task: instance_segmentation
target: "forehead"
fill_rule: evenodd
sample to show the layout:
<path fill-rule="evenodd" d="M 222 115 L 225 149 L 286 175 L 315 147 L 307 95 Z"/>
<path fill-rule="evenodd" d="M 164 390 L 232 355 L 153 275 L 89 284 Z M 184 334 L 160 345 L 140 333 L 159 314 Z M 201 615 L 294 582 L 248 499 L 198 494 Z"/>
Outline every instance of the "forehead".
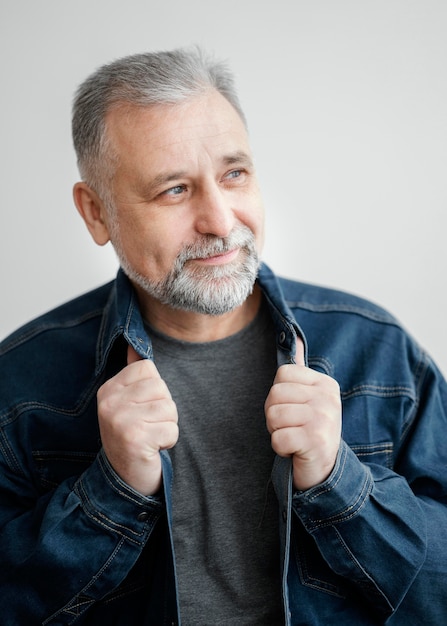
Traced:
<path fill-rule="evenodd" d="M 249 152 L 248 137 L 244 123 L 232 105 L 218 91 L 210 91 L 200 96 L 189 99 L 177 104 L 163 104 L 146 107 L 124 104 L 118 106 L 111 110 L 106 117 L 107 135 L 121 162 L 143 154 L 159 158 L 164 154 L 168 160 L 183 154 L 193 153 L 199 149 L 204 149 L 210 153 L 228 150 L 233 151 L 237 149 Z"/>

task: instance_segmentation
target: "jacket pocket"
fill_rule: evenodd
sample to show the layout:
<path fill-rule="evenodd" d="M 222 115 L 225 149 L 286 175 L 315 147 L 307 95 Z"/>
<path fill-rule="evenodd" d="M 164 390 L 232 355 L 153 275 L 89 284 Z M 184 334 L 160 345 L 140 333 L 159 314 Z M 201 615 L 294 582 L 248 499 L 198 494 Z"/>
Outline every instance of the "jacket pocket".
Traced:
<path fill-rule="evenodd" d="M 362 463 L 381 465 L 390 469 L 392 469 L 393 463 L 393 442 L 382 442 L 374 444 L 351 444 L 347 442 L 349 446 L 353 451 Z"/>
<path fill-rule="evenodd" d="M 341 598 L 346 598 L 346 584 L 343 578 L 332 571 L 320 553 L 313 536 L 307 533 L 299 519 L 294 518 L 291 547 L 301 584 L 306 586 Z"/>
<path fill-rule="evenodd" d="M 352 593 L 352 587 L 348 580 L 335 573 L 330 567 L 320 552 L 312 535 L 307 532 L 298 517 L 294 516 L 291 549 L 301 583 L 310 588 L 341 598 L 348 598 Z M 391 469 L 393 461 L 393 442 L 386 441 L 372 444 L 348 444 L 362 463 L 380 465 Z"/>
<path fill-rule="evenodd" d="M 33 458 L 39 483 L 44 490 L 53 489 L 67 479 L 74 477 L 78 477 L 92 464 L 96 457 L 96 453 L 92 452 L 56 451 L 49 450 L 45 451 L 33 451 Z"/>

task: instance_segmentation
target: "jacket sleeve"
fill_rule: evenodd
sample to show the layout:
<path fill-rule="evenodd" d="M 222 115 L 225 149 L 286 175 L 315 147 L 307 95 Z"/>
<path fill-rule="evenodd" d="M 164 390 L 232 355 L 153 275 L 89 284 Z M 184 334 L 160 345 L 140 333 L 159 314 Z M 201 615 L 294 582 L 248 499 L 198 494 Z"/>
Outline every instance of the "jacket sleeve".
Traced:
<path fill-rule="evenodd" d="M 0 552 L 1 556 L 0 581 L 0 614 L 8 617 L 8 624 L 15 625 L 40 623 L 51 624 L 71 624 L 73 619 L 120 584 L 136 562 L 164 509 L 162 499 L 142 497 L 119 479 L 101 451 L 88 469 L 78 477 L 63 482 L 56 489 L 37 499 L 32 480 L 17 463 L 0 431 Z"/>
<path fill-rule="evenodd" d="M 293 509 L 307 532 L 312 535 L 321 554 L 331 570 L 354 585 L 358 593 L 370 600 L 371 610 L 377 612 L 382 620 L 393 614 L 404 615 L 409 619 L 398 623 L 437 624 L 442 616 L 447 615 L 447 596 L 445 589 L 447 554 L 447 446 L 445 436 L 447 421 L 447 390 L 445 381 L 435 366 L 428 361 L 423 378 L 418 383 L 418 395 L 413 419 L 402 428 L 400 448 L 393 469 L 371 463 L 362 463 L 344 441 L 341 445 L 336 465 L 328 481 L 305 492 L 293 494 Z"/>

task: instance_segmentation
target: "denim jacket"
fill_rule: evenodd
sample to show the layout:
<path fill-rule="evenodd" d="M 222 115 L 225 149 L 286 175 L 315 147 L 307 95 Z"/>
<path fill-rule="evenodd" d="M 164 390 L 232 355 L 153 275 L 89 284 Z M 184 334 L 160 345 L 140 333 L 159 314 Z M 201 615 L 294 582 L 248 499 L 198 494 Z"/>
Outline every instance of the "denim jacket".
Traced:
<path fill-rule="evenodd" d="M 303 338 L 308 366 L 334 377 L 340 385 L 343 404 L 343 437 L 334 471 L 324 483 L 304 492 L 293 492 L 290 460 L 277 457 L 271 473 L 279 504 L 285 624 L 295 625 L 437 625 L 447 623 L 447 459 L 446 428 L 447 386 L 436 367 L 388 313 L 368 302 L 347 294 L 277 278 L 263 265 L 258 276 L 276 328 L 278 365 L 294 361 L 297 334 Z M 164 492 L 156 497 L 143 497 L 118 478 L 101 449 L 95 396 L 100 385 L 125 366 L 127 342 L 144 358 L 152 358 L 151 342 L 146 334 L 134 292 L 121 270 L 115 281 L 58 308 L 18 330 L 0 345 L 0 623 L 4 626 L 62 625 L 115 626 L 179 624 L 171 527 L 171 500 L 172 468 L 168 452 L 163 452 Z"/>

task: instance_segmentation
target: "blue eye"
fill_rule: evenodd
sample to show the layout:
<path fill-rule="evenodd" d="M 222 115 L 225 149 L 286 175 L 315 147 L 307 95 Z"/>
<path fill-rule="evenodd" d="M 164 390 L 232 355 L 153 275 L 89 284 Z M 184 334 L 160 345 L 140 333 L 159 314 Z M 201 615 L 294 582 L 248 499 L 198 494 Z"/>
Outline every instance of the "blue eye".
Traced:
<path fill-rule="evenodd" d="M 179 195 L 185 191 L 186 190 L 186 186 L 184 185 L 178 185 L 176 186 L 171 188 L 165 191 L 164 193 L 168 195 Z"/>
<path fill-rule="evenodd" d="M 229 171 L 228 177 L 231 178 L 237 178 L 241 176 L 242 172 L 242 170 L 234 170 L 230 172 Z"/>

